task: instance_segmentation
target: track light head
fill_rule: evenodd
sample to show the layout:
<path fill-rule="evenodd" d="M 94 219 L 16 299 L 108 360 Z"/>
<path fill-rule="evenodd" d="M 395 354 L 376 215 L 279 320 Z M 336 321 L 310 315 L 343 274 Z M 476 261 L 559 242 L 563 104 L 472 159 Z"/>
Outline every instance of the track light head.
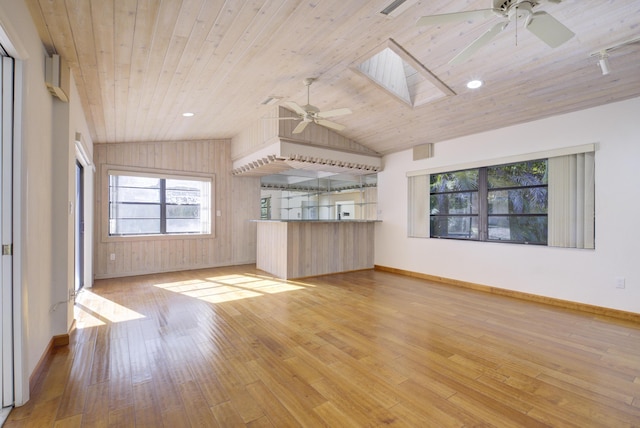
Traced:
<path fill-rule="evenodd" d="M 603 75 L 608 75 L 610 72 L 610 68 L 608 59 L 608 55 L 605 50 L 600 52 L 600 57 L 598 63 L 601 69 Z"/>

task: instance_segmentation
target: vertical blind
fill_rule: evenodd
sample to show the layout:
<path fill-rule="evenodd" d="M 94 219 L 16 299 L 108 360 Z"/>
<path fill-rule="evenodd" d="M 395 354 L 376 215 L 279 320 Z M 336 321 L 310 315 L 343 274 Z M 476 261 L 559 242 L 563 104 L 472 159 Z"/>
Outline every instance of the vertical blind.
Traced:
<path fill-rule="evenodd" d="M 408 237 L 420 237 L 424 238 L 430 236 L 430 199 L 429 195 L 430 191 L 430 174 L 418 175 L 409 177 L 408 184 L 408 199 L 409 203 L 408 212 Z"/>
<path fill-rule="evenodd" d="M 595 179 L 594 152 L 549 158 L 548 163 L 549 172 L 548 229 L 548 245 L 561 247 L 594 249 L 595 245 L 595 199 L 594 195 Z"/>

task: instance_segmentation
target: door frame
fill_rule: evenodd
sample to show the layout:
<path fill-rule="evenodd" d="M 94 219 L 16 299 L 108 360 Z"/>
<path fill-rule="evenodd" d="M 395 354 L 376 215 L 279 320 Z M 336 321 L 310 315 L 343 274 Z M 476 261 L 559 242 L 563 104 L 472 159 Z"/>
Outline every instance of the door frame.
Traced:
<path fill-rule="evenodd" d="M 13 406 L 15 401 L 14 392 L 14 354 L 13 339 L 14 335 L 13 326 L 14 313 L 13 308 L 13 181 L 13 140 L 14 118 L 14 59 L 4 55 L 1 59 L 1 77 L 0 81 L 1 103 L 1 137 L 0 202 L 0 242 L 2 246 L 0 269 L 1 307 L 0 306 L 2 328 L 1 333 L 1 340 L 2 400 L 1 404 L 2 408 Z"/>

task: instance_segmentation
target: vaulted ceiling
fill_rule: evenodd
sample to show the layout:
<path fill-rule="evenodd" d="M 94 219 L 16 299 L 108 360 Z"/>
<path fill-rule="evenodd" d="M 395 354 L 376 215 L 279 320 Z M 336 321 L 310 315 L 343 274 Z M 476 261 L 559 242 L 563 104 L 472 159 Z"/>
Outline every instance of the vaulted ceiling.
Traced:
<path fill-rule="evenodd" d="M 498 17 L 418 27 L 415 22 L 420 16 L 492 7 L 492 0 L 418 0 L 395 18 L 378 13 L 392 0 L 26 0 L 48 54 L 56 53 L 69 62 L 95 143 L 230 138 L 271 113 L 270 107 L 261 104 L 269 95 L 306 105 L 308 97 L 302 79 L 317 77 L 311 88 L 311 102 L 322 110 L 349 107 L 354 113 L 334 119 L 347 127 L 340 133 L 380 153 L 393 152 L 419 144 L 444 140 L 616 101 L 640 96 L 640 43 L 627 44 L 609 52 L 610 73 L 604 76 L 593 53 L 640 37 L 640 0 L 565 0 L 559 3 L 543 1 L 534 9 L 547 11 L 577 35 L 554 50 L 525 29 L 512 24 L 467 61 L 453 66 L 448 61 L 498 21 Z M 454 93 L 414 107 L 385 92 L 353 68 L 388 44 L 391 39 Z M 479 90 L 469 90 L 464 84 L 473 77 L 485 82 Z M 194 112 L 194 117 L 184 118 L 182 112 Z"/>

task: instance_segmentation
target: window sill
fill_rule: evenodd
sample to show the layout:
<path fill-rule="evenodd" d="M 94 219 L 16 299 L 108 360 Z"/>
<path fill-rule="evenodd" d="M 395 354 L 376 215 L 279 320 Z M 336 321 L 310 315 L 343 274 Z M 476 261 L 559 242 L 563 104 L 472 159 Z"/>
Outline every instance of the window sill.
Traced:
<path fill-rule="evenodd" d="M 146 235 L 135 235 L 113 236 L 107 236 L 102 238 L 102 243 L 127 242 L 157 241 L 172 240 L 181 240 L 204 239 L 211 239 L 215 238 L 215 233 L 209 233 L 207 234 L 168 234 Z"/>

